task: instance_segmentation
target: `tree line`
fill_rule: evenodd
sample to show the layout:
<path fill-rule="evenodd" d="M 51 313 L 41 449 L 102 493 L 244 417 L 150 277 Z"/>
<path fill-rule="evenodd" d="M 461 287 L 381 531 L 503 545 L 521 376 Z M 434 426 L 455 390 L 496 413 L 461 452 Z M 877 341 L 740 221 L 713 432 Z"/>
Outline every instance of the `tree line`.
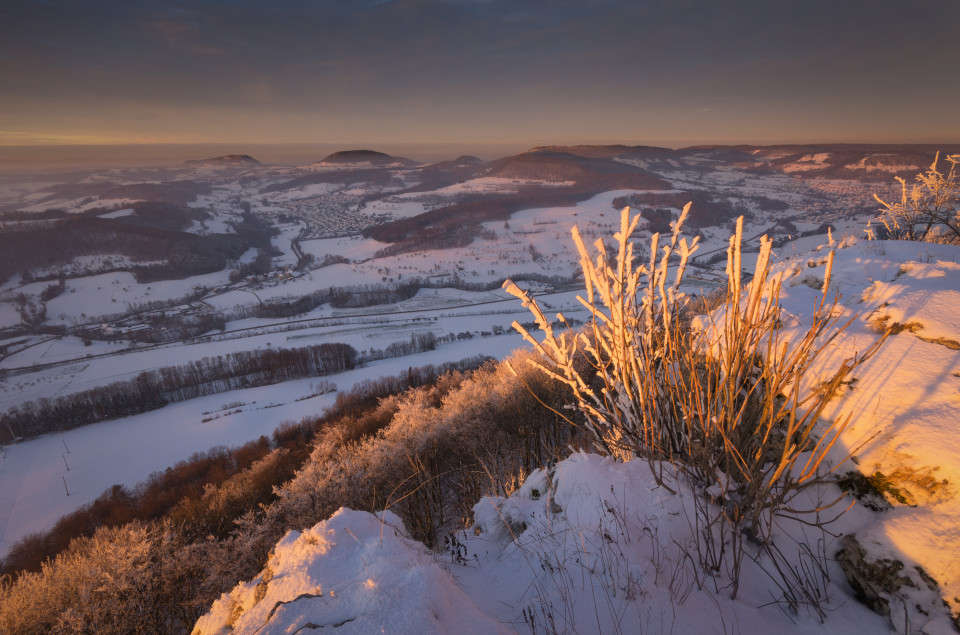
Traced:
<path fill-rule="evenodd" d="M 454 288 L 459 290 L 476 292 L 489 291 L 500 288 L 506 278 L 500 278 L 487 282 L 467 282 L 454 273 L 439 280 L 434 280 L 417 277 L 398 283 L 383 285 L 370 284 L 335 287 L 316 291 L 294 300 L 265 302 L 256 306 L 238 310 L 225 318 L 230 320 L 248 317 L 269 318 L 286 318 L 309 312 L 323 304 L 328 303 L 334 308 L 361 308 L 410 300 L 422 289 Z M 568 284 L 572 282 L 571 278 L 563 276 L 552 276 L 534 273 L 526 273 L 513 276 L 512 280 L 537 282 L 554 285 Z"/>
<path fill-rule="evenodd" d="M 42 399 L 21 404 L 0 416 L 0 440 L 8 441 L 10 436 L 25 437 L 74 428 L 96 422 L 138 414 L 159 408 L 171 403 L 238 389 L 271 384 L 293 379 L 333 374 L 356 367 L 358 356 L 354 347 L 340 343 L 325 343 L 304 348 L 238 352 L 216 357 L 207 357 L 184 364 L 143 372 L 132 380 L 116 382 L 94 389 L 71 394 L 54 399 Z"/>
<path fill-rule="evenodd" d="M 395 342 L 382 349 L 372 349 L 362 357 L 350 344 L 327 343 L 301 348 L 235 352 L 223 356 L 207 357 L 181 365 L 166 367 L 141 373 L 131 380 L 115 382 L 99 388 L 70 394 L 54 399 L 43 398 L 18 405 L 0 416 L 0 442 L 70 429 L 97 422 L 129 416 L 160 408 L 168 404 L 238 389 L 267 385 L 295 379 L 329 375 L 352 369 L 366 362 L 399 357 L 434 350 L 438 344 L 451 341 L 456 337 L 452 334 L 439 337 L 429 331 L 425 333 L 412 333 L 409 340 Z"/>

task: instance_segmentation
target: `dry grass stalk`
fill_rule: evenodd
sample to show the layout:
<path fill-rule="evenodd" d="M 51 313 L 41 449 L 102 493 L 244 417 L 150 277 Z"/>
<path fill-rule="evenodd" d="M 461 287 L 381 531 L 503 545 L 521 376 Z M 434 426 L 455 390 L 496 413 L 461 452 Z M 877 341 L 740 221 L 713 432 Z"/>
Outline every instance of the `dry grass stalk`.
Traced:
<path fill-rule="evenodd" d="M 517 322 L 512 325 L 540 352 L 540 359 L 530 362 L 569 387 L 599 450 L 622 459 L 646 457 L 660 483 L 669 487 L 663 465 L 671 464 L 709 494 L 735 531 L 762 543 L 770 537 L 774 514 L 802 512 L 792 504 L 801 491 L 820 482 L 831 471 L 824 460 L 850 419 L 848 415 L 818 426 L 826 404 L 852 372 L 879 349 L 884 337 L 858 355 L 847 359 L 814 390 L 804 391 L 804 378 L 814 362 L 850 322 L 839 324 L 838 298 L 827 301 L 834 254 L 829 255 L 820 299 L 807 330 L 798 334 L 785 332 L 780 317 L 781 274 L 770 274 L 771 241 L 763 236 L 754 276 L 745 285 L 741 271 L 742 217 L 727 250 L 727 290 L 718 308 L 693 327 L 687 310 L 689 298 L 679 290 L 685 267 L 699 245 L 679 236 L 689 208 L 688 204 L 675 224 L 669 242 L 661 247 L 658 233 L 651 237 L 651 261 L 635 267 L 632 236 L 640 218 L 623 209 L 616 256 L 612 258 L 598 239 L 595 260 L 591 259 L 575 226 L 572 231 L 585 277 L 586 297 L 577 298 L 593 315 L 590 324 L 578 333 L 569 328 L 557 335 L 535 300 L 509 280 L 503 285 L 533 313 L 544 336 L 538 341 Z M 577 372 L 577 361 L 586 358 L 591 372 Z"/>

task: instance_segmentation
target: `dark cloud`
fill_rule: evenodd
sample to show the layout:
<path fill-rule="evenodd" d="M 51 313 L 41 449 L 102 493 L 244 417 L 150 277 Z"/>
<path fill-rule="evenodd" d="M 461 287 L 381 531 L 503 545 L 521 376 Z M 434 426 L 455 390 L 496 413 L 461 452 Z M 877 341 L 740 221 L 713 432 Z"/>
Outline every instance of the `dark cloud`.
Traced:
<path fill-rule="evenodd" d="M 872 104 L 896 102 L 905 126 L 927 109 L 927 117 L 944 116 L 960 94 L 953 57 L 960 4 L 954 1 L 832 0 L 782 1 L 606 0 L 317 0 L 298 2 L 209 1 L 18 2 L 5 7 L 0 29 L 0 131 L 63 128 L 129 132 L 141 121 L 166 134 L 273 135 L 295 140 L 318 117 L 326 122 L 305 132 L 317 136 L 332 128 L 370 139 L 400 129 L 423 135 L 434 129 L 459 130 L 464 139 L 519 134 L 518 121 L 533 122 L 537 134 L 568 138 L 678 136 L 684 113 L 711 112 L 716 137 L 743 124 L 743 113 L 778 108 L 766 117 L 808 114 L 813 107 L 832 114 L 852 112 L 851 127 L 871 118 Z M 816 137 L 815 121 L 797 135 Z M 891 108 L 878 108 L 890 120 Z"/>

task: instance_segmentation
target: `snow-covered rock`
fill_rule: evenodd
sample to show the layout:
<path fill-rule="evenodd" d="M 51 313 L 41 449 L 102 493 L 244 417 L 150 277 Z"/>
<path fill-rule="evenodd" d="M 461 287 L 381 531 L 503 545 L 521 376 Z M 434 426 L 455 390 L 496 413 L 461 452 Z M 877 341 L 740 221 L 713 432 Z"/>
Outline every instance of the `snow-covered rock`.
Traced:
<path fill-rule="evenodd" d="M 813 370 L 835 367 L 841 360 L 867 347 L 885 327 L 895 329 L 877 355 L 856 371 L 854 381 L 824 413 L 828 419 L 851 414 L 851 422 L 843 436 L 841 453 L 853 451 L 860 471 L 869 476 L 879 472 L 897 489 L 902 500 L 893 500 L 894 509 L 874 515 L 873 521 L 857 531 L 857 538 L 873 560 L 882 558 L 902 561 L 910 567 L 919 566 L 940 584 L 942 597 L 956 613 L 960 606 L 960 557 L 960 509 L 957 486 L 960 481 L 960 437 L 956 434 L 960 415 L 960 279 L 960 247 L 903 241 L 859 241 L 847 241 L 845 247 L 837 250 L 833 270 L 834 287 L 842 293 L 846 319 L 856 317 Z M 814 293 L 807 285 L 788 286 L 784 306 L 802 318 L 809 315 Z M 820 253 L 795 269 L 794 279 L 812 274 L 822 279 L 824 259 Z M 922 613 L 914 612 L 914 620 L 922 619 Z M 904 608 L 892 602 L 892 611 Z"/>
<path fill-rule="evenodd" d="M 576 453 L 548 471 L 538 470 L 509 498 L 483 498 L 475 508 L 475 527 L 451 536 L 447 554 L 437 554 L 408 539 L 394 513 L 372 514 L 343 509 L 304 533 L 290 532 L 276 547 L 263 574 L 224 595 L 196 625 L 194 635 L 220 633 L 289 633 L 325 626 L 338 626 L 338 632 L 439 633 L 548 632 L 575 633 L 638 632 L 710 633 L 727 631 L 795 633 L 855 633 L 888 631 L 888 621 L 852 599 L 837 566 L 832 562 L 823 605 L 830 615 L 824 623 L 811 611 L 790 612 L 763 568 L 770 564 L 746 558 L 737 599 L 732 599 L 725 572 L 712 577 L 693 573 L 690 557 L 696 557 L 693 492 L 684 486 L 677 495 L 657 486 L 646 461 L 619 462 L 592 454 Z M 804 531 L 797 523 L 789 532 Z"/>
<path fill-rule="evenodd" d="M 238 586 L 215 603 L 208 614 L 198 621 L 193 631 L 195 635 L 258 633 L 262 635 L 297 632 L 335 626 L 339 633 L 416 633 L 422 635 L 456 633 L 498 633 L 502 630 L 495 620 L 481 613 L 448 572 L 437 564 L 435 555 L 420 543 L 410 540 L 399 518 L 389 510 L 377 515 L 342 508 L 329 519 L 302 533 L 291 531 L 277 544 L 260 576 Z"/>

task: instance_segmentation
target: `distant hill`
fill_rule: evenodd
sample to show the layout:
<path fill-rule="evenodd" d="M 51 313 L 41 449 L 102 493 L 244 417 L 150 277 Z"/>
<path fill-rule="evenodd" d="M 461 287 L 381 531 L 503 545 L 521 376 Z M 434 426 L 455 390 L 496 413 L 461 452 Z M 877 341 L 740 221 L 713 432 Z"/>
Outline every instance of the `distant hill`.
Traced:
<path fill-rule="evenodd" d="M 482 222 L 506 220 L 514 212 L 533 207 L 572 206 L 601 192 L 623 189 L 650 190 L 670 190 L 670 183 L 638 166 L 608 157 L 618 155 L 620 147 L 612 152 L 606 147 L 579 146 L 570 148 L 564 147 L 537 148 L 520 154 L 498 160 L 488 165 L 477 165 L 472 169 L 483 170 L 487 176 L 521 180 L 519 191 L 515 194 L 494 197 L 466 198 L 446 206 L 430 210 L 418 215 L 389 222 L 366 229 L 364 235 L 392 245 L 384 251 L 399 253 L 410 250 L 447 248 L 468 245 L 480 232 Z M 439 170 L 423 170 L 421 185 L 408 191 L 427 191 L 440 181 Z M 636 150 L 627 146 L 622 146 L 625 155 Z"/>
<path fill-rule="evenodd" d="M 410 166 L 417 165 L 417 162 L 403 157 L 395 157 L 385 153 L 363 149 L 334 152 L 323 159 L 320 163 L 350 164 L 366 163 L 381 166 L 398 164 Z"/>
<path fill-rule="evenodd" d="M 396 170 L 409 171 L 423 165 L 405 157 L 395 157 L 385 153 L 363 149 L 334 152 L 318 162 L 300 167 L 306 172 L 293 179 L 269 185 L 261 189 L 261 193 L 277 192 L 322 183 L 362 184 L 386 186 L 392 183 L 403 186 L 402 180 L 397 180 Z"/>
<path fill-rule="evenodd" d="M 463 155 L 461 156 L 449 161 L 443 161 L 436 164 L 436 167 L 442 169 L 447 169 L 474 168 L 486 165 L 486 162 L 476 156 L 468 155 Z"/>
<path fill-rule="evenodd" d="M 541 146 L 530 149 L 527 153 L 564 153 L 587 158 L 610 159 L 625 157 L 670 155 L 677 152 L 669 148 L 642 145 L 634 146 L 616 144 L 614 145 L 587 145 L 565 146 Z"/>
<path fill-rule="evenodd" d="M 422 166 L 416 172 L 416 183 L 405 189 L 403 193 L 429 192 L 486 175 L 488 168 L 488 164 L 476 156 L 464 155 L 452 160 L 442 161 L 438 163 Z"/>
<path fill-rule="evenodd" d="M 250 167 L 262 165 L 261 162 L 250 156 L 245 154 L 230 154 L 206 159 L 188 160 L 181 163 L 185 167 Z"/>
<path fill-rule="evenodd" d="M 538 148 L 516 155 L 498 160 L 492 164 L 489 175 L 508 178 L 540 180 L 562 182 L 571 182 L 578 188 L 595 192 L 617 189 L 668 189 L 670 185 L 654 174 L 634 164 L 615 159 L 621 155 L 636 156 L 630 147 L 622 146 L 623 152 L 611 152 L 608 146 L 579 146 Z"/>

